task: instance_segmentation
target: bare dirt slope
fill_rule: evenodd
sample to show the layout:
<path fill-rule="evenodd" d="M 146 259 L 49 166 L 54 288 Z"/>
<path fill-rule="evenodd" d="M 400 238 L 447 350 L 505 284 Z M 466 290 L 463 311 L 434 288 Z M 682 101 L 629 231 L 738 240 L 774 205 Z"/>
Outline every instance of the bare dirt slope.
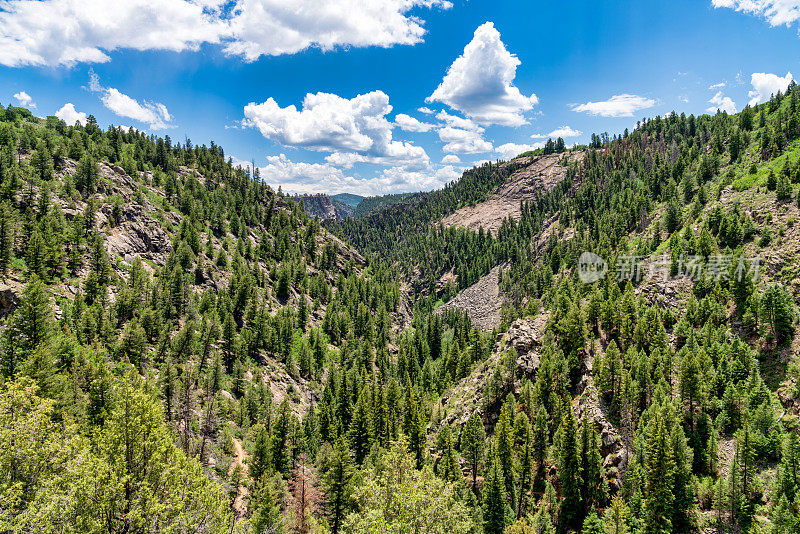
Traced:
<path fill-rule="evenodd" d="M 454 298 L 436 311 L 441 311 L 454 308 L 466 311 L 474 325 L 485 330 L 491 330 L 500 325 L 501 319 L 501 310 L 506 300 L 499 286 L 499 278 L 500 266 L 493 269 L 476 283 L 462 291 Z"/>
<path fill-rule="evenodd" d="M 459 226 L 478 231 L 481 226 L 495 236 L 504 219 L 510 216 L 516 220 L 521 218 L 520 201 L 534 199 L 537 193 L 549 191 L 565 178 L 567 169 L 560 164 L 564 154 L 554 154 L 543 156 L 531 156 L 514 160 L 517 165 L 522 161 L 525 166 L 512 174 L 486 201 L 474 206 L 468 206 L 460 209 L 441 220 L 445 226 Z M 582 153 L 576 152 L 566 156 L 572 161 L 580 160 Z"/>

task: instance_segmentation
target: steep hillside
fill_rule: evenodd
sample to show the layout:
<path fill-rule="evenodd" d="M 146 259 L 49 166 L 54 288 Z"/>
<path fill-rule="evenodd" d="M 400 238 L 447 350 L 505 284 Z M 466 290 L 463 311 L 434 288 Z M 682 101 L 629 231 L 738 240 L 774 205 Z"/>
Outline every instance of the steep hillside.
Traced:
<path fill-rule="evenodd" d="M 296 197 L 295 200 L 302 204 L 307 215 L 312 218 L 316 217 L 322 220 L 340 220 L 353 215 L 355 208 L 348 204 L 338 200 L 330 195 L 316 194 L 318 195 L 307 195 Z"/>
<path fill-rule="evenodd" d="M 486 231 L 496 235 L 504 220 L 509 217 L 518 221 L 522 216 L 521 203 L 534 200 L 543 193 L 550 191 L 566 177 L 568 164 L 580 160 L 583 156 L 583 152 L 577 151 L 562 155 L 556 154 L 520 157 L 504 165 L 513 165 L 517 168 L 486 200 L 475 205 L 461 208 L 443 218 L 441 222 L 446 226 L 460 226 L 476 231 L 481 227 Z"/>

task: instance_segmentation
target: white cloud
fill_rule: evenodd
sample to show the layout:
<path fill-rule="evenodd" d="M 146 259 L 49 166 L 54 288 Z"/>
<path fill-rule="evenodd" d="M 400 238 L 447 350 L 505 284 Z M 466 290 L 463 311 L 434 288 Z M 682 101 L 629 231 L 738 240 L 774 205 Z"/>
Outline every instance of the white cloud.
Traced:
<path fill-rule="evenodd" d="M 86 124 L 87 114 L 82 112 L 77 111 L 72 103 L 67 103 L 53 114 L 58 118 L 64 121 L 67 125 L 71 126 L 78 122 L 82 124 Z"/>
<path fill-rule="evenodd" d="M 788 86 L 793 80 L 792 74 L 789 72 L 783 77 L 768 73 L 753 73 L 751 77 L 751 83 L 754 89 L 747 94 L 750 99 L 749 104 L 752 106 L 767 101 L 771 96 L 781 92 L 785 92 Z"/>
<path fill-rule="evenodd" d="M 36 104 L 33 101 L 32 97 L 24 91 L 21 91 L 13 95 L 13 96 L 18 102 L 21 106 L 29 108 L 36 108 Z"/>
<path fill-rule="evenodd" d="M 406 114 L 397 114 L 395 118 L 395 124 L 405 131 L 412 132 L 429 132 L 434 126 L 431 124 L 422 122 L 417 119 Z"/>
<path fill-rule="evenodd" d="M 448 0 L 371 0 L 367 2 L 358 0 L 239 0 L 230 21 L 230 29 L 233 39 L 225 47 L 226 53 L 242 57 L 247 61 L 254 61 L 262 55 L 292 54 L 314 46 L 326 51 L 343 46 L 365 47 L 370 46 L 389 47 L 395 45 L 411 45 L 421 42 L 425 32 L 423 19 L 408 14 L 413 8 L 420 7 L 449 9 L 452 5 Z"/>
<path fill-rule="evenodd" d="M 161 130 L 174 127 L 171 123 L 172 118 L 164 104 L 153 102 L 140 103 L 136 100 L 115 88 L 103 87 L 100 83 L 99 77 L 94 72 L 90 70 L 89 91 L 100 93 L 100 99 L 104 106 L 119 116 L 136 120 L 149 125 L 151 130 Z"/>
<path fill-rule="evenodd" d="M 800 19 L 800 2 L 797 0 L 712 0 L 712 5 L 716 8 L 728 8 L 766 19 L 771 26 L 785 25 L 788 26 Z"/>
<path fill-rule="evenodd" d="M 29 65 L 48 66 L 62 65 L 71 66 L 80 62 L 105 62 L 110 60 L 108 53 L 120 49 L 184 51 L 197 49 L 204 42 L 217 43 L 226 32 L 227 24 L 199 2 L 180 0 L 163 0 L 159 2 L 144 0 L 120 0 L 112 2 L 104 0 L 5 0 L 0 11 L 0 64 L 12 67 Z"/>
<path fill-rule="evenodd" d="M 572 105 L 572 110 L 578 112 L 585 112 L 595 116 L 612 117 L 632 117 L 634 113 L 640 110 L 650 108 L 658 104 L 655 100 L 636 95 L 628 94 L 613 95 L 608 101 L 590 102 L 582 104 L 576 104 Z"/>
<path fill-rule="evenodd" d="M 284 146 L 320 151 L 333 152 L 328 161 L 346 167 L 361 162 L 380 164 L 427 164 L 429 159 L 424 149 L 407 142 L 392 140 L 392 125 L 385 117 L 392 109 L 387 95 L 381 91 L 372 92 L 347 99 L 334 94 L 325 93 L 307 94 L 299 111 L 293 104 L 282 109 L 272 97 L 260 104 L 251 103 L 244 107 L 245 125 L 257 128 L 263 136 Z"/>
<path fill-rule="evenodd" d="M 446 126 L 438 130 L 439 139 L 445 143 L 443 150 L 449 152 L 460 154 L 468 154 L 488 152 L 493 151 L 493 145 L 484 139 L 481 132 L 467 130 Z"/>
<path fill-rule="evenodd" d="M 545 139 L 549 138 L 556 139 L 560 137 L 564 139 L 574 137 L 582 136 L 582 132 L 574 129 L 567 125 L 558 128 L 554 130 L 547 134 L 534 134 L 530 136 L 533 139 Z"/>
<path fill-rule="evenodd" d="M 479 123 L 517 126 L 528 123 L 523 114 L 539 102 L 536 95 L 525 96 L 513 84 L 517 68 L 521 63 L 519 59 L 508 51 L 493 23 L 487 22 L 477 28 L 471 42 L 467 44 L 462 55 L 457 58 L 449 68 L 441 83 L 433 93 L 427 98 L 425 102 L 441 102 L 464 113 Z"/>
<path fill-rule="evenodd" d="M 266 165 L 258 168 L 263 180 L 274 187 L 280 186 L 286 191 L 301 193 L 330 193 L 347 192 L 364 195 L 375 195 L 391 193 L 429 190 L 438 188 L 459 177 L 460 173 L 451 166 L 413 170 L 403 166 L 396 166 L 385 169 L 376 177 L 364 178 L 347 174 L 340 168 L 329 164 L 298 162 L 293 161 L 284 154 L 267 157 Z"/>
<path fill-rule="evenodd" d="M 727 84 L 724 81 L 719 83 L 710 85 L 708 89 L 711 90 L 716 90 L 724 88 Z"/>
<path fill-rule="evenodd" d="M 524 144 L 506 143 L 496 147 L 495 152 L 501 155 L 503 160 L 510 160 L 520 154 L 540 148 L 544 146 L 544 143 Z"/>
<path fill-rule="evenodd" d="M 423 107 L 418 108 L 417 111 L 424 114 L 433 115 L 435 112 L 431 109 L 428 107 L 423 106 Z"/>
<path fill-rule="evenodd" d="M 439 128 L 437 132 L 441 141 L 446 143 L 442 149 L 446 152 L 450 152 L 463 154 L 467 154 L 489 152 L 493 150 L 492 144 L 483 138 L 484 128 L 476 124 L 472 120 L 463 118 L 440 111 L 435 117 L 443 123 Z"/>
<path fill-rule="evenodd" d="M 716 113 L 718 110 L 726 112 L 730 114 L 736 113 L 736 106 L 734 101 L 729 96 L 724 96 L 722 92 L 718 91 L 708 102 L 714 104 L 705 110 L 710 113 Z"/>
<path fill-rule="evenodd" d="M 446 154 L 442 159 L 442 163 L 445 164 L 459 164 L 462 162 L 460 158 L 456 155 L 452 154 Z"/>
<path fill-rule="evenodd" d="M 683 103 L 689 103 L 689 99 L 688 96 L 684 95 L 680 95 L 679 97 L 678 95 L 678 100 Z"/>
<path fill-rule="evenodd" d="M 366 2 L 355 0 L 259 0 L 161 0 L 157 2 L 144 0 L 3 0 L 0 12 L 0 64 L 12 67 L 29 65 L 50 66 L 110 61 L 110 52 L 121 49 L 182 51 L 199 49 L 202 44 L 222 45 L 226 53 L 252 62 L 262 55 L 292 54 L 311 47 L 329 50 L 338 47 L 411 45 L 421 41 L 425 32 L 423 20 L 409 12 L 419 7 L 448 9 L 452 6 L 447 0 L 373 0 Z"/>

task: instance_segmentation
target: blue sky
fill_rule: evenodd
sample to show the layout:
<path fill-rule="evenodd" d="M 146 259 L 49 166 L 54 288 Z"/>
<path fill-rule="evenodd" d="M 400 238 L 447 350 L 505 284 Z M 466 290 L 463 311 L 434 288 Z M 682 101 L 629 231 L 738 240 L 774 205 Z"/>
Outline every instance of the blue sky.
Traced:
<path fill-rule="evenodd" d="M 35 106 L 37 116 L 57 115 L 71 123 L 92 113 L 101 125 L 123 125 L 200 144 L 216 141 L 237 161 L 255 161 L 266 181 L 287 191 L 375 194 L 432 189 L 457 178 L 464 168 L 483 160 L 505 159 L 543 142 L 549 133 L 563 134 L 567 143 L 586 142 L 593 132 L 619 133 L 640 119 L 674 111 L 699 114 L 719 108 L 734 111 L 786 87 L 798 67 L 800 0 L 709 0 L 658 2 L 567 2 L 452 0 L 164 0 L 157 2 L 144 0 L 8 0 L 0 5 L 0 102 Z"/>

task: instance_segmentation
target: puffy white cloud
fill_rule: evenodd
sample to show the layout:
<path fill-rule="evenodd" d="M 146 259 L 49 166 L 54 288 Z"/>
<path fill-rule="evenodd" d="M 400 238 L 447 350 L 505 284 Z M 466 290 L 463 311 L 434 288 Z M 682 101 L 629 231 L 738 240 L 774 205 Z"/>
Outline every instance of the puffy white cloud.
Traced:
<path fill-rule="evenodd" d="M 446 152 L 450 152 L 462 154 L 468 154 L 488 152 L 492 151 L 493 147 L 491 143 L 482 138 L 482 134 L 479 132 L 449 127 L 440 128 L 438 132 L 440 140 L 446 143 L 442 149 Z"/>
<path fill-rule="evenodd" d="M 230 19 L 231 40 L 224 49 L 229 54 L 243 57 L 247 61 L 253 61 L 262 55 L 292 54 L 311 47 L 330 50 L 340 46 L 366 47 L 371 46 L 389 47 L 395 45 L 409 45 L 421 42 L 425 31 L 422 19 L 408 14 L 415 7 L 439 7 L 447 9 L 453 5 L 444 0 L 343 0 L 239 0 Z"/>
<path fill-rule="evenodd" d="M 789 72 L 783 77 L 768 73 L 753 73 L 751 77 L 751 83 L 754 89 L 747 94 L 750 99 L 749 104 L 752 106 L 767 101 L 771 96 L 780 92 L 785 92 L 788 86 L 793 80 L 792 74 Z"/>
<path fill-rule="evenodd" d="M 727 84 L 724 81 L 719 83 L 710 85 L 708 89 L 711 90 L 716 90 L 724 88 Z"/>
<path fill-rule="evenodd" d="M 264 181 L 276 188 L 280 186 L 287 191 L 299 193 L 332 193 L 347 192 L 363 195 L 377 195 L 391 193 L 430 190 L 438 188 L 461 175 L 453 166 L 412 170 L 404 166 L 396 166 L 385 169 L 375 177 L 365 178 L 345 173 L 341 168 L 325 163 L 294 162 L 284 154 L 267 157 L 266 165 L 258 168 Z"/>
<path fill-rule="evenodd" d="M 196 50 L 202 42 L 217 43 L 227 30 L 227 23 L 219 18 L 217 13 L 198 2 L 183 0 L 162 0 L 156 3 L 145 0 L 119 0 L 112 2 L 104 0 L 5 0 L 0 11 L 0 64 L 12 67 L 28 65 L 62 65 L 71 66 L 79 62 L 105 62 L 109 60 L 108 52 L 120 49 L 184 51 L 188 49 Z"/>
<path fill-rule="evenodd" d="M 508 51 L 493 23 L 487 22 L 477 28 L 471 42 L 467 44 L 462 54 L 452 64 L 437 89 L 427 98 L 425 102 L 441 102 L 454 109 L 461 111 L 481 124 L 497 124 L 511 126 L 517 126 L 528 123 L 523 114 L 539 102 L 536 95 L 525 96 L 513 85 L 517 68 L 521 63 L 519 59 Z"/>
<path fill-rule="evenodd" d="M 461 159 L 456 155 L 452 154 L 446 154 L 442 159 L 442 163 L 445 164 L 459 164 L 461 163 Z"/>
<path fill-rule="evenodd" d="M 245 125 L 257 128 L 263 136 L 284 146 L 302 148 L 317 151 L 333 152 L 327 161 L 346 167 L 361 162 L 380 164 L 427 164 L 428 156 L 423 148 L 407 142 L 392 140 L 392 125 L 385 117 L 392 109 L 387 95 L 381 91 L 372 92 L 349 99 L 328 93 L 307 94 L 299 111 L 293 104 L 283 108 L 272 98 L 260 104 L 251 103 L 244 107 Z"/>
<path fill-rule="evenodd" d="M 435 113 L 434 110 L 433 110 L 428 107 L 424 106 L 417 109 L 417 111 L 424 114 L 432 115 Z"/>
<path fill-rule="evenodd" d="M 544 143 L 525 144 L 505 143 L 495 148 L 495 152 L 501 155 L 502 159 L 509 160 L 525 152 L 531 151 L 544 146 Z"/>
<path fill-rule="evenodd" d="M 133 119 L 149 125 L 151 130 L 161 130 L 176 127 L 170 123 L 172 118 L 164 104 L 155 102 L 147 102 L 141 103 L 115 88 L 103 87 L 100 83 L 99 78 L 94 72 L 90 71 L 89 91 L 100 93 L 100 99 L 104 106 L 119 116 Z"/>
<path fill-rule="evenodd" d="M 434 126 L 431 124 L 422 122 L 417 119 L 406 114 L 397 114 L 395 118 L 395 124 L 405 131 L 414 132 L 429 132 Z"/>
<path fill-rule="evenodd" d="M 31 108 L 36 108 L 36 104 L 34 103 L 32 98 L 29 94 L 24 91 L 17 92 L 13 96 L 18 102 L 21 106 Z"/>
<path fill-rule="evenodd" d="M 574 137 L 582 136 L 582 132 L 574 129 L 567 125 L 555 129 L 549 133 L 545 134 L 534 134 L 529 137 L 536 139 L 545 139 L 549 138 L 556 139 L 560 137 L 564 139 Z"/>
<path fill-rule="evenodd" d="M 612 117 L 632 117 L 634 113 L 640 110 L 650 108 L 658 104 L 655 100 L 636 95 L 628 94 L 613 95 L 609 100 L 572 105 L 572 110 L 578 112 L 585 112 L 595 116 Z"/>
<path fill-rule="evenodd" d="M 483 138 L 484 128 L 476 124 L 471 120 L 449 114 L 441 110 L 436 116 L 437 119 L 443 122 L 437 132 L 441 141 L 446 143 L 442 149 L 446 152 L 450 152 L 463 154 L 467 154 L 489 152 L 493 150 L 492 144 Z"/>
<path fill-rule="evenodd" d="M 800 20 L 800 1 L 796 0 L 712 0 L 712 5 L 716 8 L 729 8 L 766 19 L 771 26 L 785 25 L 789 25 Z"/>
<path fill-rule="evenodd" d="M 64 121 L 67 125 L 71 126 L 78 122 L 85 125 L 87 118 L 87 114 L 82 112 L 77 111 L 72 103 L 67 103 L 53 114 L 58 118 Z"/>
<path fill-rule="evenodd" d="M 263 55 L 291 54 L 312 47 L 328 50 L 341 46 L 388 46 L 420 43 L 425 32 L 423 20 L 409 12 L 417 7 L 448 8 L 452 5 L 447 0 L 325 0 L 238 0 L 231 2 L 224 0 L 115 0 L 3 0 L 0 4 L 0 64 L 12 67 L 30 65 L 49 66 L 110 61 L 109 53 L 120 49 L 181 51 L 198 49 L 203 43 L 222 44 L 226 53 L 252 61 Z"/>
<path fill-rule="evenodd" d="M 736 106 L 734 101 L 730 97 L 726 96 L 719 90 L 708 102 L 714 104 L 705 110 L 710 113 L 716 113 L 717 110 L 724 111 L 730 114 L 736 113 Z"/>

